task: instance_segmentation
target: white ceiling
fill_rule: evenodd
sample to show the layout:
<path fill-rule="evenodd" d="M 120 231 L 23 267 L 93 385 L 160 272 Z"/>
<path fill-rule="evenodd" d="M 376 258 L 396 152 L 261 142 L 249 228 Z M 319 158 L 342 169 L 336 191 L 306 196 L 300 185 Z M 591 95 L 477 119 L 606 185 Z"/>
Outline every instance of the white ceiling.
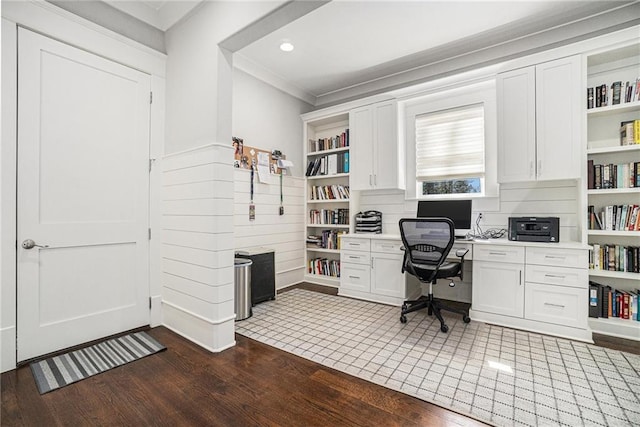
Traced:
<path fill-rule="evenodd" d="M 243 29 L 223 42 L 223 46 L 234 52 L 234 66 L 314 105 L 326 104 L 371 93 L 376 88 L 397 84 L 402 76 L 407 81 L 417 79 L 418 69 L 425 76 L 425 67 L 431 67 L 431 76 L 442 75 L 446 68 L 469 66 L 511 57 L 568 42 L 590 32 L 607 31 L 624 21 L 640 23 L 640 1 L 550 0 L 332 0 L 168 0 L 105 0 L 111 5 L 164 31 L 171 27 L 202 1 L 273 1 L 274 8 L 271 14 Z M 287 54 L 279 50 L 280 43 L 285 39 L 293 42 L 295 49 Z M 602 17 L 602 23 L 592 27 L 588 18 Z"/>
<path fill-rule="evenodd" d="M 279 83 L 281 88 L 317 106 L 318 101 L 355 93 L 355 87 L 460 55 L 465 55 L 510 41 L 567 25 L 606 11 L 627 5 L 632 2 L 600 1 L 563 1 L 559 0 L 509 1 L 460 0 L 444 1 L 422 0 L 334 0 L 289 23 L 235 52 L 234 63 L 237 67 L 265 80 Z M 278 50 L 282 39 L 294 43 L 295 49 L 288 53 Z M 640 12 L 635 8 L 636 18 L 640 18 Z"/>

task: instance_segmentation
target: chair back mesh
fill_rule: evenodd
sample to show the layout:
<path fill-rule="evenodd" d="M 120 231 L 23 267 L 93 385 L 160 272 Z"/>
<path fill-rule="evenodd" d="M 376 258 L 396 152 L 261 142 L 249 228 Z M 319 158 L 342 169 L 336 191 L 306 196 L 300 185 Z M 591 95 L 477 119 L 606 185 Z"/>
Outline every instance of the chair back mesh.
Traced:
<path fill-rule="evenodd" d="M 427 218 L 411 218 L 401 219 L 399 223 L 401 236 L 409 261 L 413 264 L 438 266 L 442 264 L 448 255 L 451 248 L 454 242 L 454 224 L 449 218 L 429 217 Z"/>

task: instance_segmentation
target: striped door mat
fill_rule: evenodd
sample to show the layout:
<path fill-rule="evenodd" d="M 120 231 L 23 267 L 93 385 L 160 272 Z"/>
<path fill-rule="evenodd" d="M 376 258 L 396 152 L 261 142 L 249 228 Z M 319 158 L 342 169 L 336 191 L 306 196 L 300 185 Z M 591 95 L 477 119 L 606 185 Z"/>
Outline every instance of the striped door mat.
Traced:
<path fill-rule="evenodd" d="M 40 394 L 46 393 L 111 369 L 156 353 L 166 349 L 166 347 L 159 343 L 145 332 L 138 332 L 116 338 L 110 339 L 82 349 L 73 351 L 36 362 L 31 363 L 30 367 Z"/>

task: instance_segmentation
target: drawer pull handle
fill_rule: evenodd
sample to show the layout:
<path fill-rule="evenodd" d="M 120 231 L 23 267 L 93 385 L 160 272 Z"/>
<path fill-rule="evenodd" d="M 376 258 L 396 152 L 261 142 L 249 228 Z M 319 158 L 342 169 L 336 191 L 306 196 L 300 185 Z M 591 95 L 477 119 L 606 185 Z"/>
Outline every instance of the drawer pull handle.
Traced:
<path fill-rule="evenodd" d="M 505 256 L 507 255 L 506 252 L 495 252 L 491 251 L 490 250 L 489 255 L 496 255 Z"/>
<path fill-rule="evenodd" d="M 565 305 L 551 303 L 545 302 L 544 305 L 550 306 L 554 307 L 565 308 Z"/>
<path fill-rule="evenodd" d="M 353 259 L 358 259 L 361 257 L 357 256 L 348 256 L 348 258 Z"/>
<path fill-rule="evenodd" d="M 566 277 L 565 275 L 549 274 L 545 274 L 545 277 L 554 278 L 564 279 Z"/>
<path fill-rule="evenodd" d="M 567 257 L 563 256 L 557 256 L 549 255 L 545 255 L 545 258 L 550 259 L 556 259 L 563 260 Z"/>
<path fill-rule="evenodd" d="M 360 277 L 358 276 L 354 276 L 350 275 L 349 278 L 354 279 L 360 279 Z"/>

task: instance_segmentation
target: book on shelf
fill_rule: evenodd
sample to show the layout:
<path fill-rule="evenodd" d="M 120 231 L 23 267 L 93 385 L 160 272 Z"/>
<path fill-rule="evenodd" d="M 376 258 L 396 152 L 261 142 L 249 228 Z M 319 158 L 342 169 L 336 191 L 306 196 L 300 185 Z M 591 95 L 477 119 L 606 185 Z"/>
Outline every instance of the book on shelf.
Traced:
<path fill-rule="evenodd" d="M 620 231 L 638 231 L 640 237 L 640 206 L 635 204 L 624 204 L 619 205 L 608 205 L 603 207 L 597 211 L 594 205 L 588 205 L 587 217 L 590 230 Z"/>
<path fill-rule="evenodd" d="M 640 188 L 640 162 L 633 162 L 617 164 L 595 164 L 589 159 L 587 165 L 587 175 L 588 179 L 587 183 L 588 189 L 605 189 L 628 188 Z M 593 183 L 590 181 L 593 176 Z"/>
<path fill-rule="evenodd" d="M 332 260 L 325 258 L 315 258 L 310 260 L 309 258 L 307 268 L 309 274 L 320 275 L 328 276 L 338 278 L 340 277 L 340 260 Z"/>
<path fill-rule="evenodd" d="M 623 290 L 614 288 L 611 286 L 593 281 L 589 281 L 589 317 L 594 318 L 616 318 L 633 321 L 640 321 L 640 301 L 639 299 L 640 289 L 630 290 Z"/>
<path fill-rule="evenodd" d="M 605 107 L 609 105 L 617 105 L 631 102 L 640 101 L 640 77 L 633 81 L 625 81 L 627 82 L 617 81 L 613 82 L 609 85 L 605 84 L 587 88 L 587 109 Z"/>
<path fill-rule="evenodd" d="M 614 105 L 620 104 L 621 100 L 621 95 L 622 83 L 621 81 L 617 81 L 612 83 L 611 88 L 612 95 L 611 96 L 611 100 L 612 100 L 611 104 Z"/>
<path fill-rule="evenodd" d="M 587 109 L 591 109 L 594 108 L 595 104 L 594 93 L 594 88 L 590 87 L 591 88 L 587 88 Z"/>
<path fill-rule="evenodd" d="M 332 175 L 348 173 L 348 159 L 349 155 L 348 151 L 343 153 L 335 153 L 322 156 L 318 156 L 309 161 L 306 169 L 305 176 Z"/>
<path fill-rule="evenodd" d="M 640 144 L 640 118 L 639 119 L 621 122 L 620 133 L 620 145 L 624 146 L 629 145 Z"/>
<path fill-rule="evenodd" d="M 316 186 L 312 186 L 310 193 L 311 200 L 345 200 L 349 199 L 349 186 L 333 184 L 332 185 Z"/>
<path fill-rule="evenodd" d="M 309 212 L 309 224 L 318 225 L 349 225 L 349 211 L 348 207 L 343 209 L 311 209 Z"/>
<path fill-rule="evenodd" d="M 338 135 L 332 137 L 313 139 L 309 139 L 309 153 L 313 153 L 328 150 L 349 147 L 350 142 L 349 139 L 349 129 L 345 129 L 345 131 Z"/>
<path fill-rule="evenodd" d="M 628 246 L 613 244 L 604 244 L 594 243 L 589 253 L 589 269 L 599 271 L 609 271 L 633 273 L 640 273 L 640 246 Z"/>

